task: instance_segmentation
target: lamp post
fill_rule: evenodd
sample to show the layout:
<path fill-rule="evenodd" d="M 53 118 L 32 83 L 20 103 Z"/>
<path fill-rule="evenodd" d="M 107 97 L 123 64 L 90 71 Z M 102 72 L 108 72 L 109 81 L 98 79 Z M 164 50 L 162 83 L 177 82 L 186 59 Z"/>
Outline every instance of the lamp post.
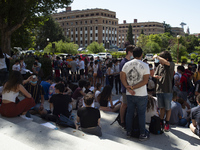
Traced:
<path fill-rule="evenodd" d="M 179 35 L 177 35 L 178 44 L 177 51 L 177 65 L 179 60 L 179 58 L 178 60 L 179 56 L 179 40 L 181 36 Z"/>
<path fill-rule="evenodd" d="M 109 41 L 107 41 L 107 45 L 106 48 L 107 46 L 106 53 L 106 58 L 107 56 L 107 52 L 109 48 Z"/>

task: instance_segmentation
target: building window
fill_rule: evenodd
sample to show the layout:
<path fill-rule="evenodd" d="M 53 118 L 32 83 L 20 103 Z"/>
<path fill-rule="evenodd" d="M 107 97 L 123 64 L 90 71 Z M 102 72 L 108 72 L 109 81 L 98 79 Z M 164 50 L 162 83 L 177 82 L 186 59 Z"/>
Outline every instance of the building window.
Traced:
<path fill-rule="evenodd" d="M 67 23 L 66 23 L 67 25 L 69 24 Z"/>
<path fill-rule="evenodd" d="M 68 16 L 67 19 L 70 19 L 70 16 Z"/>
<path fill-rule="evenodd" d="M 79 29 L 75 28 L 76 31 L 79 31 L 77 30 Z"/>
<path fill-rule="evenodd" d="M 101 13 L 101 16 L 103 16 L 103 13 Z"/>
<path fill-rule="evenodd" d="M 103 22 L 104 24 L 104 19 Z"/>
<path fill-rule="evenodd" d="M 90 20 L 91 25 L 92 24 L 92 20 Z"/>
<path fill-rule="evenodd" d="M 81 15 L 81 17 L 84 17 L 84 15 Z"/>
<path fill-rule="evenodd" d="M 87 34 L 85 34 L 85 38 L 87 38 Z"/>
<path fill-rule="evenodd" d="M 82 34 L 79 35 L 82 37 Z"/>
<path fill-rule="evenodd" d="M 106 25 L 108 23 L 107 19 L 106 21 Z"/>
<path fill-rule="evenodd" d="M 107 16 L 109 17 L 111 15 L 108 14 Z"/>
<path fill-rule="evenodd" d="M 90 15 L 88 14 L 84 15 L 87 17 Z"/>
<path fill-rule="evenodd" d="M 82 21 L 80 21 L 80 24 L 82 24 Z"/>
<path fill-rule="evenodd" d="M 81 26 L 80 31 L 82 31 L 82 27 Z"/>
<path fill-rule="evenodd" d="M 71 25 L 73 25 L 73 22 L 71 22 Z"/>
<path fill-rule="evenodd" d="M 106 14 L 103 15 L 106 16 Z"/>
<path fill-rule="evenodd" d="M 87 21 L 85 21 L 85 24 L 87 24 Z"/>
<path fill-rule="evenodd" d="M 79 18 L 79 15 L 77 15 L 76 18 Z"/>
<path fill-rule="evenodd" d="M 85 42 L 87 45 L 87 40 Z"/>
<path fill-rule="evenodd" d="M 109 21 L 109 24 L 111 24 L 111 21 Z"/>
<path fill-rule="evenodd" d="M 97 17 L 99 14 L 100 13 L 96 13 Z"/>
<path fill-rule="evenodd" d="M 76 37 L 78 37 L 78 35 L 76 33 Z"/>
<path fill-rule="evenodd" d="M 92 34 L 90 34 L 90 37 L 92 37 Z"/>
<path fill-rule="evenodd" d="M 77 25 L 78 25 L 78 22 L 74 23 Z"/>
<path fill-rule="evenodd" d="M 75 18 L 75 16 L 70 17 L 73 18 Z"/>
<path fill-rule="evenodd" d="M 90 30 L 92 30 L 92 27 L 90 27 Z"/>
<path fill-rule="evenodd" d="M 95 20 L 95 23 L 98 23 L 98 20 Z"/>
<path fill-rule="evenodd" d="M 91 14 L 91 16 L 94 16 L 94 14 Z"/>
<path fill-rule="evenodd" d="M 103 36 L 104 38 L 104 34 L 103 32 Z"/>
<path fill-rule="evenodd" d="M 66 19 L 66 17 L 63 17 L 63 19 Z"/>
<path fill-rule="evenodd" d="M 104 31 L 104 27 L 103 25 L 103 29 Z"/>
<path fill-rule="evenodd" d="M 96 37 L 98 37 L 98 34 L 96 32 Z"/>
<path fill-rule="evenodd" d="M 92 41 L 91 39 L 90 43 L 94 42 Z"/>
<path fill-rule="evenodd" d="M 87 27 L 85 27 L 85 30 L 87 30 Z"/>

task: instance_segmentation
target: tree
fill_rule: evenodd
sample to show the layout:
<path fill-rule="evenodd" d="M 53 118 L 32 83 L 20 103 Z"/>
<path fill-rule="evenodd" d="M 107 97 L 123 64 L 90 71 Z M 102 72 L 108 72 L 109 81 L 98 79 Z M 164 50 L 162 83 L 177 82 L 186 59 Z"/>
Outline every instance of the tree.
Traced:
<path fill-rule="evenodd" d="M 39 45 L 40 49 L 44 49 L 48 44 L 47 38 L 49 38 L 49 42 L 57 42 L 61 40 L 66 41 L 66 39 L 64 35 L 63 34 L 62 28 L 60 27 L 58 23 L 54 21 L 54 20 L 51 16 L 48 17 L 48 21 L 45 22 L 44 25 L 40 26 L 36 31 L 36 38 L 37 36 L 36 42 L 37 48 Z"/>
<path fill-rule="evenodd" d="M 157 43 L 153 41 L 149 41 L 145 46 L 143 50 L 144 50 L 144 53 L 160 53 L 161 52 L 161 48 L 158 43 Z"/>
<path fill-rule="evenodd" d="M 140 34 L 144 34 L 144 30 L 142 29 Z"/>
<path fill-rule="evenodd" d="M 134 45 L 133 37 L 132 28 L 131 24 L 129 24 L 127 35 L 127 39 L 131 45 Z"/>
<path fill-rule="evenodd" d="M 77 50 L 79 46 L 78 45 L 73 43 L 74 42 L 66 43 L 68 42 L 64 42 L 61 40 L 57 42 L 53 42 L 55 45 L 55 49 L 52 48 L 52 43 L 50 43 L 44 48 L 44 52 L 47 53 L 54 53 L 52 52 L 57 53 L 62 53 L 73 54 L 77 54 L 78 52 Z"/>
<path fill-rule="evenodd" d="M 181 56 L 188 56 L 188 54 L 186 50 L 186 47 L 181 44 L 179 44 L 179 55 L 178 56 L 179 56 L 178 60 L 180 61 L 181 60 Z M 171 53 L 173 61 L 177 62 L 175 61 L 177 61 L 177 52 L 178 44 L 176 44 L 172 46 L 171 49 Z"/>
<path fill-rule="evenodd" d="M 163 25 L 165 34 L 167 32 L 171 34 L 169 35 L 173 35 L 173 33 L 171 29 L 171 25 L 170 24 L 166 24 L 164 20 Z"/>
<path fill-rule="evenodd" d="M 42 17 L 40 15 L 49 14 L 56 11 L 54 10 L 58 8 L 63 8 L 65 7 L 73 1 L 71 0 L 21 0 L 1 0 L 0 3 L 0 23 L 1 39 L 1 43 L 2 51 L 8 53 L 10 53 L 11 45 L 11 35 L 24 24 L 26 24 L 30 26 L 33 26 L 41 21 Z"/>
<path fill-rule="evenodd" d="M 146 44 L 147 44 L 148 40 L 148 36 L 147 36 L 143 34 L 142 34 L 138 37 L 138 41 L 136 45 L 138 47 L 142 47 L 140 48 L 144 49 Z"/>
<path fill-rule="evenodd" d="M 95 42 L 93 42 L 89 45 L 87 46 L 87 50 L 90 52 L 96 54 L 94 53 L 104 52 L 105 50 L 104 45 L 103 47 L 103 43 L 99 44 L 100 43 L 93 41 Z"/>

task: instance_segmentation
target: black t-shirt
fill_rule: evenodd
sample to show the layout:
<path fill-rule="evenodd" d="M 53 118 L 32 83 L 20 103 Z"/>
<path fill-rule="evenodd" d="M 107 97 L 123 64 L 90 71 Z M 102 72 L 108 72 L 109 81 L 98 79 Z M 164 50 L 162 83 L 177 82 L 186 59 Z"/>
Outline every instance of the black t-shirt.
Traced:
<path fill-rule="evenodd" d="M 44 95 L 44 90 L 42 86 L 38 84 L 34 85 L 36 86 L 31 85 L 31 83 L 27 83 L 25 86 L 26 90 L 30 93 L 35 101 L 36 105 L 38 103 L 40 103 L 41 95 Z"/>
<path fill-rule="evenodd" d="M 54 115 L 58 115 L 62 114 L 66 116 L 67 117 L 71 116 L 70 115 L 70 111 L 69 113 L 68 107 L 69 103 L 73 102 L 72 101 L 70 96 L 68 95 L 58 94 L 54 94 L 50 99 L 50 101 L 48 102 L 53 103 L 53 108 L 54 106 L 53 113 Z"/>
<path fill-rule="evenodd" d="M 79 117 L 80 119 L 80 123 L 82 128 L 86 128 L 99 126 L 98 125 L 98 120 L 100 117 L 100 111 L 97 109 L 90 107 L 83 107 L 81 108 L 77 111 L 78 118 Z"/>
<path fill-rule="evenodd" d="M 198 104 L 198 106 L 191 109 L 191 111 L 192 119 L 196 120 L 197 125 L 197 129 L 200 130 L 200 107 Z"/>

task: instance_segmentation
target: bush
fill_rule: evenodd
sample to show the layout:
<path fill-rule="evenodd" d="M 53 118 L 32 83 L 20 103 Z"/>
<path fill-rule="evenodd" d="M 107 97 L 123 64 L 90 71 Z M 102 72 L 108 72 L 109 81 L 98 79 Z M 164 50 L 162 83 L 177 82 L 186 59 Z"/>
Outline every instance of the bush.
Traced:
<path fill-rule="evenodd" d="M 184 61 L 187 63 L 187 59 L 188 60 L 186 56 L 181 56 L 181 62 Z"/>
<path fill-rule="evenodd" d="M 195 59 L 193 60 L 196 61 L 197 55 L 195 54 L 191 54 L 191 59 Z"/>
<path fill-rule="evenodd" d="M 126 56 L 126 52 L 123 53 L 119 52 L 114 52 L 110 54 L 113 56 L 111 57 L 116 58 L 125 57 Z"/>
<path fill-rule="evenodd" d="M 87 50 L 91 53 L 95 54 L 100 52 L 104 52 L 105 50 L 104 45 L 103 47 L 103 43 L 99 44 L 98 42 L 92 42 L 89 46 L 88 44 Z"/>
<path fill-rule="evenodd" d="M 43 71 L 44 75 L 42 78 L 43 79 L 44 79 L 50 75 L 52 74 L 52 69 L 51 60 L 48 58 L 40 58 L 39 61 L 42 65 L 42 67 L 41 67 Z M 28 70 L 32 71 L 32 66 L 35 61 L 35 58 L 33 57 L 26 57 L 28 58 L 24 58 L 24 61 L 27 66 L 26 65 L 26 69 L 30 69 Z M 12 71 L 12 66 L 14 65 L 15 61 L 14 59 L 10 61 L 10 66 L 9 71 Z M 25 78 L 29 77 L 30 75 L 30 73 L 27 73 Z"/>

